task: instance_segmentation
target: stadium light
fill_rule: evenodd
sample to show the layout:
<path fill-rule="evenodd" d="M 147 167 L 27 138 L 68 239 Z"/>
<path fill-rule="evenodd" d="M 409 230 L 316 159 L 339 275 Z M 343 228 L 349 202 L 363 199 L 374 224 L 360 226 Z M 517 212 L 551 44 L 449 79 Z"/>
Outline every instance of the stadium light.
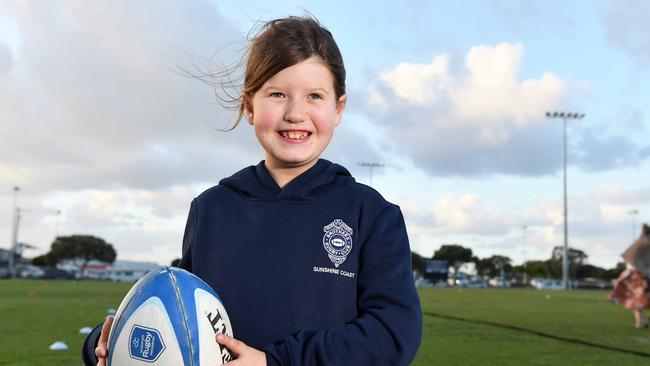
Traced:
<path fill-rule="evenodd" d="M 568 255 L 568 226 L 567 187 L 567 135 L 566 131 L 567 127 L 567 119 L 574 119 L 579 120 L 585 117 L 584 113 L 551 112 L 546 112 L 546 116 L 549 118 L 561 118 L 563 121 L 563 173 L 564 210 L 564 245 L 563 250 L 562 273 L 562 285 L 565 290 L 569 290 L 568 272 L 569 274 Z"/>
<path fill-rule="evenodd" d="M 526 235 L 528 226 L 523 224 L 522 228 L 523 232 L 523 241 L 522 245 L 523 249 L 523 260 L 524 272 L 523 281 L 524 287 L 527 286 L 527 273 L 526 244 Z"/>
<path fill-rule="evenodd" d="M 15 186 L 13 188 L 13 196 L 12 219 L 12 225 L 10 247 L 9 260 L 9 264 L 8 268 L 10 277 L 15 279 L 15 255 L 17 247 L 17 233 L 19 218 L 20 213 L 17 204 L 17 197 L 21 187 Z"/>
<path fill-rule="evenodd" d="M 373 187 L 372 186 L 372 176 L 373 168 L 384 167 L 384 164 L 375 163 L 367 162 L 358 163 L 360 164 L 358 165 L 361 166 L 368 167 L 369 169 L 369 186 Z"/>

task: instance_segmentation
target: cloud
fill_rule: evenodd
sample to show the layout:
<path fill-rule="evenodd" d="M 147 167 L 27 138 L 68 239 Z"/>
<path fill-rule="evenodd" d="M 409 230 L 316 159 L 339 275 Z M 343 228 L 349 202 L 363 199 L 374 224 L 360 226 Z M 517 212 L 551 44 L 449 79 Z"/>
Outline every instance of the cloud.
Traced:
<path fill-rule="evenodd" d="M 443 197 L 434 204 L 433 209 L 433 215 L 436 226 L 443 227 L 448 231 L 476 235 L 503 235 L 508 233 L 514 225 L 513 218 L 497 212 L 492 208 L 487 206 L 480 201 L 478 196 L 471 194 L 467 194 L 462 196 L 453 198 L 447 197 Z"/>
<path fill-rule="evenodd" d="M 2 122 L 0 154 L 5 157 L 0 168 L 0 179 L 7 184 L 30 185 L 36 190 L 68 190 L 87 188 L 123 187 L 153 189 L 202 180 L 214 180 L 256 161 L 261 156 L 250 129 L 243 125 L 234 132 L 224 133 L 214 130 L 226 125 L 233 115 L 217 105 L 211 90 L 195 79 L 178 75 L 179 67 L 200 61 L 235 38 L 242 45 L 245 39 L 228 20 L 219 14 L 215 5 L 207 1 L 192 2 L 168 1 L 156 3 L 155 16 L 151 16 L 151 3 L 116 1 L 107 3 L 72 2 L 65 7 L 31 2 L 10 2 L 3 5 L 16 21 L 19 45 L 12 67 L 6 48 L 0 44 L 0 73 L 11 68 L 10 77 L 0 77 L 0 118 Z M 226 49 L 214 60 L 220 63 L 236 57 L 234 51 Z"/>
<path fill-rule="evenodd" d="M 523 32 L 533 30 L 537 33 L 541 28 L 546 36 L 549 32 L 553 32 L 565 35 L 572 30 L 572 25 L 575 23 L 571 16 L 571 12 L 566 12 L 567 6 L 557 7 L 549 6 L 548 2 L 541 0 L 534 0 L 523 2 L 514 2 L 506 0 L 492 0 L 487 2 L 495 16 L 497 17 L 499 26 L 509 29 L 514 33 L 519 34 Z"/>
<path fill-rule="evenodd" d="M 603 184 L 593 191 L 593 198 L 608 205 L 623 206 L 637 206 L 641 207 L 650 204 L 650 186 L 648 187 L 637 189 L 631 189 L 625 190 L 616 185 L 608 184 Z"/>
<path fill-rule="evenodd" d="M 444 235 L 465 235 L 496 236 L 509 234 L 513 227 L 518 227 L 522 221 L 521 215 L 514 212 L 504 212 L 485 202 L 476 194 L 469 193 L 456 196 L 442 196 L 432 204 L 424 204 L 415 197 L 400 199 L 400 206 L 404 212 L 410 227 L 419 234 Z"/>
<path fill-rule="evenodd" d="M 8 46 L 1 42 L 0 43 L 0 81 L 4 77 L 9 74 L 13 66 L 13 60 L 11 51 Z"/>
<path fill-rule="evenodd" d="M 643 152 L 628 138 L 620 135 L 610 136 L 599 135 L 594 130 L 587 128 L 582 133 L 576 146 L 577 150 L 575 156 L 571 157 L 577 159 L 576 164 L 586 171 L 601 171 L 625 167 L 637 164 L 644 160 Z"/>
<path fill-rule="evenodd" d="M 535 79 L 518 80 L 518 76 L 523 57 L 523 44 L 502 43 L 494 46 L 476 46 L 469 50 L 462 66 L 453 64 L 452 57 L 445 53 L 434 57 L 430 64 L 402 63 L 378 76 L 369 89 L 370 98 L 366 110 L 380 123 L 387 140 L 391 142 L 395 153 L 408 156 L 431 175 L 480 175 L 498 173 L 522 175 L 538 175 L 553 172 L 558 166 L 556 154 L 548 146 L 557 145 L 557 126 L 546 119 L 543 114 L 552 107 L 566 103 L 568 88 L 565 82 L 551 73 L 545 73 Z"/>
<path fill-rule="evenodd" d="M 632 0 L 624 2 L 606 2 L 602 12 L 602 22 L 606 31 L 607 39 L 610 43 L 630 56 L 642 67 L 650 65 L 650 34 L 647 30 L 647 20 L 650 15 L 650 4 L 646 1 L 638 1 Z"/>
<path fill-rule="evenodd" d="M 102 237 L 113 245 L 122 259 L 146 260 L 161 263 L 169 263 L 172 259 L 180 256 L 181 242 L 190 202 L 207 185 L 182 185 L 154 191 L 126 189 L 127 188 L 105 190 L 91 189 L 80 190 L 73 192 L 53 192 L 40 200 L 42 207 L 33 210 L 32 220 L 44 229 L 38 230 L 28 230 L 29 235 L 24 239 L 41 243 L 50 243 L 55 219 L 59 221 L 57 230 L 62 235 L 69 235 L 73 233 L 90 234 Z M 62 216 L 57 219 L 50 213 L 60 210 Z M 50 248 L 42 244 L 45 251 Z"/>
<path fill-rule="evenodd" d="M 366 112 L 377 121 L 390 152 L 395 155 L 406 156 L 432 176 L 480 176 L 496 174 L 507 174 L 519 176 L 537 176 L 551 174 L 561 169 L 562 124 L 545 117 L 546 112 L 552 110 L 573 109 L 574 100 L 586 87 L 581 84 L 574 87 L 550 72 L 542 73 L 539 77 L 520 80 L 519 75 L 523 60 L 523 45 L 519 43 L 503 43 L 493 46 L 485 45 L 472 47 L 466 55 L 462 65 L 455 63 L 449 54 L 436 55 L 430 64 L 401 63 L 377 76 L 368 89 Z M 636 143 L 634 136 L 622 136 L 594 128 L 572 132 L 569 150 L 569 163 L 587 171 L 601 171 L 636 165 L 649 156 L 644 142 Z M 625 123 L 642 127 L 643 112 L 635 110 L 626 113 Z"/>
<path fill-rule="evenodd" d="M 561 199 L 541 197 L 524 210 L 515 207 L 505 208 L 499 202 L 475 193 L 442 196 L 430 205 L 414 196 L 401 198 L 400 204 L 405 216 L 413 250 L 429 257 L 441 244 L 456 243 L 469 247 L 481 258 L 496 254 L 510 256 L 517 264 L 524 260 L 545 260 L 549 258 L 553 247 L 563 245 L 564 239 L 563 205 Z M 646 211 L 640 210 L 650 202 L 650 188 L 627 190 L 615 185 L 604 185 L 592 191 L 572 195 L 569 202 L 568 241 L 570 247 L 580 249 L 588 254 L 590 263 L 608 268 L 613 267 L 620 258 L 620 254 L 638 233 Z M 629 211 L 639 208 L 635 217 Z"/>

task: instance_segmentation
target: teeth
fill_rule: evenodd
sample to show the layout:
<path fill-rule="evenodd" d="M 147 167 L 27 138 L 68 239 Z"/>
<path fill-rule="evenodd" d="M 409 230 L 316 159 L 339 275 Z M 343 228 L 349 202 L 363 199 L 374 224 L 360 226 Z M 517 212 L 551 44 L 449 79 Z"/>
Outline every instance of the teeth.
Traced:
<path fill-rule="evenodd" d="M 302 139 L 306 138 L 308 134 L 305 132 L 298 132 L 288 131 L 284 131 L 281 133 L 284 137 L 292 139 Z"/>

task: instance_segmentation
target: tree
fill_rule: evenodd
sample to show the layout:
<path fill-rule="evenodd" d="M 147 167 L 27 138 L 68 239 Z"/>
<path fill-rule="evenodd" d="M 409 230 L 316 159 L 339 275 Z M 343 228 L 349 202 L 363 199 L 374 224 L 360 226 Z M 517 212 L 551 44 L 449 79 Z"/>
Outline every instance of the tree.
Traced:
<path fill-rule="evenodd" d="M 525 272 L 529 278 L 540 277 L 545 278 L 552 277 L 550 267 L 550 261 L 541 261 L 538 260 L 534 261 L 527 261 L 524 269 L 523 267 L 521 272 Z"/>
<path fill-rule="evenodd" d="M 587 264 L 580 266 L 576 271 L 576 279 L 592 278 L 603 279 L 607 279 L 607 270 L 603 268 Z"/>
<path fill-rule="evenodd" d="M 490 276 L 494 269 L 492 265 L 492 264 L 488 258 L 485 258 L 481 259 L 477 257 L 473 257 L 472 260 L 475 264 L 477 273 L 480 275 L 487 276 L 485 275 Z"/>
<path fill-rule="evenodd" d="M 103 239 L 88 235 L 73 235 L 71 236 L 63 236 L 57 237 L 51 246 L 50 250 L 45 256 L 45 262 L 51 265 L 55 265 L 61 261 L 67 259 L 79 259 L 83 260 L 81 268 L 83 270 L 89 261 L 94 259 L 110 263 L 114 262 L 116 256 L 116 252 L 111 244 L 108 243 Z"/>
<path fill-rule="evenodd" d="M 171 261 L 171 266 L 176 267 L 178 267 L 180 263 L 181 258 L 176 258 Z"/>
<path fill-rule="evenodd" d="M 425 271 L 425 259 L 420 255 L 414 252 L 411 252 L 412 256 L 412 269 L 423 275 Z"/>
<path fill-rule="evenodd" d="M 49 266 L 54 264 L 50 263 L 50 258 L 45 254 L 33 258 L 31 261 L 32 264 L 36 266 Z"/>
<path fill-rule="evenodd" d="M 454 281 L 455 281 L 458 271 L 461 265 L 467 262 L 472 261 L 472 250 L 457 244 L 450 244 L 446 245 L 442 245 L 434 254 L 433 259 L 438 259 L 447 260 L 450 266 L 454 268 Z"/>
<path fill-rule="evenodd" d="M 509 257 L 500 255 L 494 255 L 490 257 L 483 259 L 479 259 L 475 257 L 475 261 L 477 269 L 477 272 L 481 275 L 485 275 L 493 277 L 498 275 L 499 276 L 503 276 L 503 273 L 512 271 L 512 267 L 511 263 L 512 261 Z"/>
<path fill-rule="evenodd" d="M 616 278 L 625 270 L 626 266 L 624 262 L 618 262 L 615 268 L 610 269 L 606 270 L 605 279 L 614 279 Z"/>
<path fill-rule="evenodd" d="M 588 256 L 586 253 L 581 250 L 576 249 L 572 248 L 568 248 L 568 255 L 569 271 L 570 277 L 575 279 L 580 269 L 585 263 Z M 562 246 L 557 246 L 553 248 L 551 259 L 551 271 L 554 277 L 558 278 L 562 277 L 562 263 L 564 254 L 564 250 Z"/>

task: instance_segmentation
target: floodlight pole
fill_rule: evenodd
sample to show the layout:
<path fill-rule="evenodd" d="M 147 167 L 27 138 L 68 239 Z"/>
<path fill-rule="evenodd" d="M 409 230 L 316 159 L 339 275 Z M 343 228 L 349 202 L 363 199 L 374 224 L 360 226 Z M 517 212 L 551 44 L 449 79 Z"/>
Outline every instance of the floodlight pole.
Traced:
<path fill-rule="evenodd" d="M 360 166 L 368 167 L 369 169 L 369 186 L 373 187 L 372 186 L 372 176 L 373 168 L 377 168 L 385 166 L 383 165 L 385 164 L 366 162 L 359 163 L 359 165 Z"/>
<path fill-rule="evenodd" d="M 523 225 L 522 227 L 523 233 L 523 250 L 524 254 L 523 258 L 524 262 L 523 261 L 524 271 L 523 282 L 525 287 L 527 284 L 527 269 L 526 250 L 526 231 L 528 227 L 527 225 Z"/>
<path fill-rule="evenodd" d="M 17 245 L 18 231 L 19 222 L 20 218 L 20 214 L 19 209 L 17 205 L 17 197 L 20 187 L 14 185 L 13 190 L 12 223 L 11 237 L 10 246 L 11 246 L 9 256 L 9 266 L 8 264 L 9 275 L 11 278 L 15 278 L 15 257 Z"/>
<path fill-rule="evenodd" d="M 61 221 L 61 210 L 56 210 L 56 214 L 57 218 L 56 217 L 55 235 L 55 240 L 59 237 L 59 233 Z"/>
<path fill-rule="evenodd" d="M 563 121 L 563 177 L 564 207 L 564 242 L 562 268 L 562 285 L 565 290 L 569 290 L 569 283 L 568 276 L 569 272 L 568 253 L 568 224 L 567 185 L 567 119 L 576 119 L 578 120 L 584 118 L 585 114 L 583 113 L 550 112 L 546 112 L 546 116 L 549 118 L 561 118 Z"/>

